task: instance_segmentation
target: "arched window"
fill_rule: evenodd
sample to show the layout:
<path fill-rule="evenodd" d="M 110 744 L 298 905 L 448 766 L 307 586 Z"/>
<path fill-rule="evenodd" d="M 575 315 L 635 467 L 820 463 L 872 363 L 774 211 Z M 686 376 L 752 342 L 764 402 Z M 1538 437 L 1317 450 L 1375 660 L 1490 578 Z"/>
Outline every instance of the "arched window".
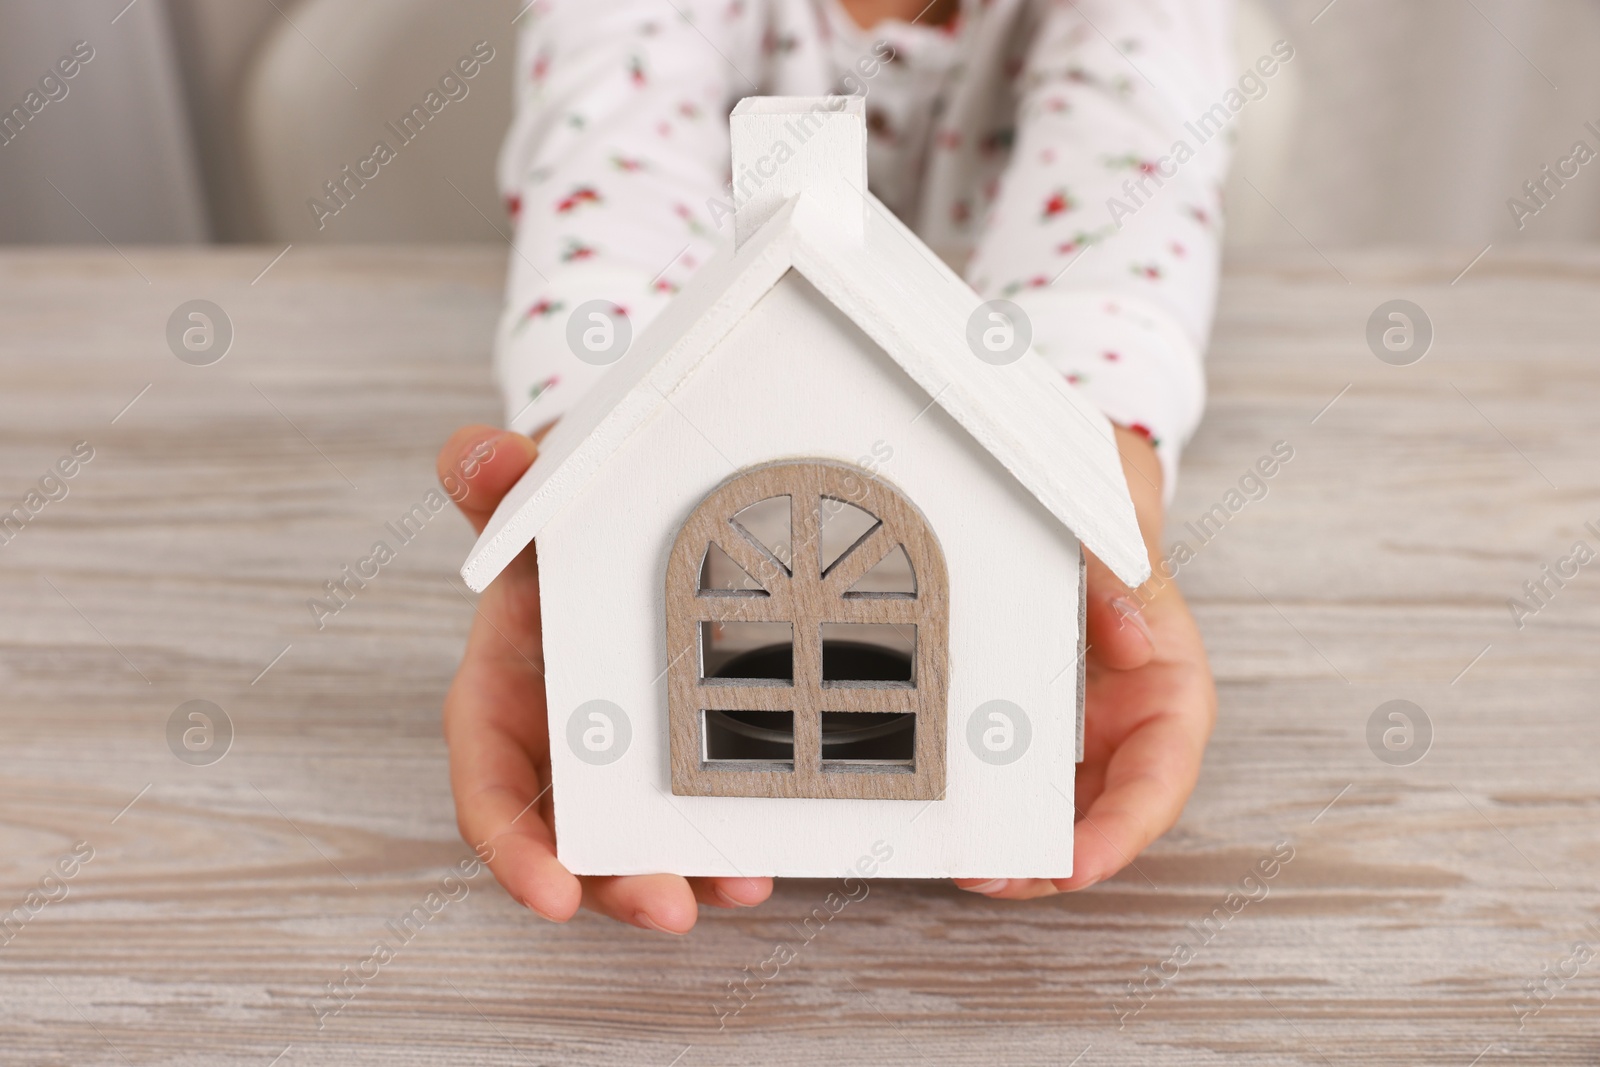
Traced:
<path fill-rule="evenodd" d="M 667 673 L 673 793 L 677 795 L 936 800 L 944 790 L 948 676 L 948 589 L 943 552 L 919 511 L 896 489 L 860 466 L 828 460 L 773 463 L 745 471 L 713 490 L 688 517 L 673 546 L 666 574 Z"/>

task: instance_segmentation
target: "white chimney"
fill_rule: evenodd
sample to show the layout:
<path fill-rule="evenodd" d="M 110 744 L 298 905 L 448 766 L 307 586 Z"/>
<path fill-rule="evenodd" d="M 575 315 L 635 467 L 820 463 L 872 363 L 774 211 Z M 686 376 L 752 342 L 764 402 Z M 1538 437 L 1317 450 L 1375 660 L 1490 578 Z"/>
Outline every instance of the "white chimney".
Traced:
<path fill-rule="evenodd" d="M 867 138 L 864 101 L 855 95 L 820 97 L 748 97 L 737 103 L 730 116 L 736 245 L 741 245 L 796 194 L 804 191 L 819 201 L 852 239 L 861 239 L 867 187 Z"/>

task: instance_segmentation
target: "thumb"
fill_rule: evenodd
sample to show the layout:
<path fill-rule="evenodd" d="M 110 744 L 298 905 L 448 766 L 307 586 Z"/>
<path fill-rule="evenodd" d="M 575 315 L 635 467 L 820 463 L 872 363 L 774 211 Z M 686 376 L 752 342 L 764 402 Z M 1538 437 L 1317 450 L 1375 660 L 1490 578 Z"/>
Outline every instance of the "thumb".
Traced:
<path fill-rule="evenodd" d="M 532 465 L 538 453 L 538 444 L 524 435 L 483 425 L 469 425 L 455 431 L 440 450 L 436 462 L 437 473 L 441 484 L 476 531 L 480 533 L 505 495 Z"/>
<path fill-rule="evenodd" d="M 1087 554 L 1087 641 L 1091 649 L 1090 656 L 1105 666 L 1117 670 L 1129 670 L 1144 666 L 1155 655 L 1154 637 L 1143 613 L 1145 601 L 1139 592 L 1130 590 L 1107 566 L 1092 555 Z"/>
<path fill-rule="evenodd" d="M 1097 663 L 1115 670 L 1129 670 L 1144 666 L 1155 654 L 1155 639 L 1145 617 L 1146 606 L 1164 610 L 1153 602 L 1152 592 L 1159 594 L 1168 590 L 1150 581 L 1138 590 L 1130 590 L 1101 560 L 1087 554 L 1087 640 Z M 1162 509 L 1162 469 L 1149 434 L 1132 427 L 1114 426 L 1114 432 L 1127 486 L 1133 501 L 1152 567 L 1156 567 Z"/>

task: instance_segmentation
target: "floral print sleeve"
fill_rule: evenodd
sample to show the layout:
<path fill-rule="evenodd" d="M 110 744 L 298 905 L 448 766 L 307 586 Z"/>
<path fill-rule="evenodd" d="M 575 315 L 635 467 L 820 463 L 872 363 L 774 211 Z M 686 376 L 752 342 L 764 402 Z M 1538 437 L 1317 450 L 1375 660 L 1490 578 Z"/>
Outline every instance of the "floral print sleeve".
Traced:
<path fill-rule="evenodd" d="M 1010 299 L 1029 315 L 1036 349 L 1115 421 L 1151 437 L 1161 458 L 1170 500 L 1180 447 L 1197 427 L 1204 404 L 1203 352 L 1210 330 L 1219 273 L 1221 192 L 1229 157 L 1228 130 L 1203 140 L 1187 127 L 1225 96 L 1230 84 L 1231 4 L 1220 0 L 1058 0 L 1045 6 L 1025 51 L 1016 57 L 1017 104 L 1013 154 L 1002 176 L 967 276 L 984 297 Z"/>
<path fill-rule="evenodd" d="M 1228 163 L 1228 129 L 1203 139 L 1192 126 L 1229 92 L 1231 0 L 962 0 L 957 16 L 940 27 L 893 20 L 863 30 L 835 0 L 536 0 L 521 18 L 517 115 L 501 156 L 498 178 L 517 229 L 495 358 L 511 428 L 532 432 L 559 417 L 606 370 L 605 361 L 580 359 L 572 339 L 594 322 L 594 306 L 626 319 L 635 337 L 728 234 L 723 188 L 729 176 L 727 110 L 743 95 L 865 95 L 871 184 L 878 196 L 985 297 L 1014 301 L 1031 319 L 1035 348 L 1109 415 L 1155 441 L 1172 493 L 1179 449 L 1198 424 L 1204 397 L 1202 362 L 1217 286 L 1221 183 Z"/>
<path fill-rule="evenodd" d="M 637 334 L 714 248 L 714 230 L 706 206 L 727 180 L 728 154 L 727 110 L 738 98 L 755 91 L 735 65 L 753 66 L 759 58 L 761 18 L 741 0 L 550 0 L 538 0 L 521 16 L 516 115 L 499 160 L 499 184 L 516 227 L 506 305 L 497 334 L 496 367 L 511 428 L 531 433 L 564 413 L 606 368 L 604 361 L 578 359 L 568 341 L 569 322 L 583 306 L 600 300 Z M 590 320 L 584 314 L 578 322 L 579 335 Z"/>

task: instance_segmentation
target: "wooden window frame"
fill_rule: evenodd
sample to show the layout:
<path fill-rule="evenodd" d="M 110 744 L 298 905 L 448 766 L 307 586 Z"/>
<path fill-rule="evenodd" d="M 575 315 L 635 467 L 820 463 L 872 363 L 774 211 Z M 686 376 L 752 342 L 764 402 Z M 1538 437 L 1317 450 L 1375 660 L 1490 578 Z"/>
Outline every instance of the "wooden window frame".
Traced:
<path fill-rule="evenodd" d="M 748 469 L 722 483 L 700 502 L 678 532 L 665 573 L 669 742 L 674 795 L 738 797 L 928 800 L 943 797 L 946 774 L 948 667 L 948 578 L 942 549 L 923 515 L 897 488 L 860 466 L 827 459 L 779 462 Z M 916 626 L 912 686 L 822 681 L 821 626 L 825 623 L 859 623 Z M 700 625 L 704 622 L 762 622 L 793 624 L 794 683 L 701 678 Z M 907 770 L 825 769 L 821 754 L 821 712 L 908 712 L 916 715 L 912 766 Z M 703 760 L 703 714 L 707 710 L 793 711 L 795 744 L 793 769 L 747 769 Z M 733 516 L 759 500 L 790 496 L 791 565 L 786 565 L 732 523 Z M 825 498 L 867 510 L 879 522 L 822 572 L 819 511 Z M 915 574 L 915 593 L 850 593 L 849 588 L 899 546 L 903 546 Z M 754 590 L 700 590 L 701 566 L 714 542 L 762 587 Z"/>

